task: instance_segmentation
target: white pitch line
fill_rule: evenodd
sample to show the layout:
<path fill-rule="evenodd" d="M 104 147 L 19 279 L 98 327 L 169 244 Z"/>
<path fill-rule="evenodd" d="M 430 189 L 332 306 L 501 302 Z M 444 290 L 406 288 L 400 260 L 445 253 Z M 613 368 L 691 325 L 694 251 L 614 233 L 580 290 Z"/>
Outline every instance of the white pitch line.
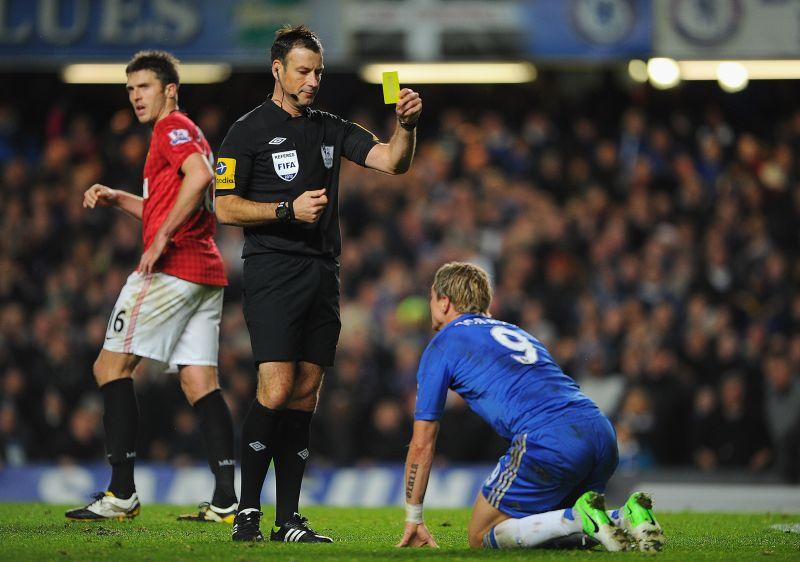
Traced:
<path fill-rule="evenodd" d="M 770 528 L 776 530 L 787 533 L 791 533 L 800 534 L 800 523 L 796 523 L 794 524 L 775 524 L 770 526 Z"/>

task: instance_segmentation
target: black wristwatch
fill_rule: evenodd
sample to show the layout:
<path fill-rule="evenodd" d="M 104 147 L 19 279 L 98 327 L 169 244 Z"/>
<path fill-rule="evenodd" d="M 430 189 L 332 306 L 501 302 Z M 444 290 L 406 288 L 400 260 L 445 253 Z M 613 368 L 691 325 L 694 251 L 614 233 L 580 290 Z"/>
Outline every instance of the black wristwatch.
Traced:
<path fill-rule="evenodd" d="M 294 218 L 293 206 L 291 201 L 283 201 L 278 203 L 275 211 L 276 217 L 280 222 L 286 223 L 292 221 Z"/>

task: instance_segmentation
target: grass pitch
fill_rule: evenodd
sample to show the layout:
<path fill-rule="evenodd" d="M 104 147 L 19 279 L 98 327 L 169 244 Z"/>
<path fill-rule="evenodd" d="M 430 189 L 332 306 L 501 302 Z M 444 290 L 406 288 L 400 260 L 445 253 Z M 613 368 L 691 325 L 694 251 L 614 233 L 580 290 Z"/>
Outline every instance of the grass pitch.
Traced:
<path fill-rule="evenodd" d="M 521 550 L 491 551 L 471 551 L 466 546 L 466 529 L 469 509 L 426 510 L 426 519 L 441 549 L 399 549 L 392 547 L 400 538 L 403 525 L 403 511 L 399 508 L 368 509 L 364 508 L 309 507 L 303 510 L 315 529 L 334 538 L 334 545 L 312 545 L 275 543 L 243 544 L 230 541 L 230 526 L 213 523 L 177 522 L 175 516 L 194 509 L 165 505 L 145 505 L 140 516 L 129 522 L 79 523 L 65 521 L 63 513 L 68 506 L 33 504 L 0 504 L 0 560 L 189 560 L 193 561 L 270 559 L 299 561 L 310 560 L 456 560 L 477 559 L 504 560 L 576 560 L 657 557 L 659 561 L 716 560 L 800 560 L 800 534 L 771 529 L 772 525 L 790 526 L 800 522 L 800 516 L 724 514 L 661 514 L 659 518 L 669 542 L 663 552 L 654 555 L 636 552 L 610 553 L 597 549 L 589 552 Z M 263 530 L 268 533 L 272 510 L 266 505 Z"/>

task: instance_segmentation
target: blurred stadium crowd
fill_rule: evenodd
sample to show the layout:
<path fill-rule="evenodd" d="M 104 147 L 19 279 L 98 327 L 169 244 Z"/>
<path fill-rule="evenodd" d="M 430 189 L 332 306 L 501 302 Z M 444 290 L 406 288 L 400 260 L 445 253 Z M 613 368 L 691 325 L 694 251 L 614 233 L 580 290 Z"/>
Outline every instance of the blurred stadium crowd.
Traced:
<path fill-rule="evenodd" d="M 449 260 L 469 260 L 487 267 L 497 285 L 492 315 L 520 325 L 545 342 L 563 367 L 616 423 L 623 471 L 691 464 L 706 471 L 722 467 L 775 471 L 796 482 L 800 460 L 800 236 L 800 161 L 800 112 L 784 115 L 754 133 L 741 130 L 723 108 L 710 104 L 692 112 L 677 102 L 661 106 L 634 93 L 614 92 L 619 104 L 588 96 L 577 105 L 592 109 L 578 113 L 551 103 L 523 113 L 503 109 L 428 111 L 423 115 L 417 156 L 409 174 L 392 178 L 345 165 L 341 177 L 343 326 L 336 366 L 327 375 L 313 429 L 315 461 L 341 464 L 402 461 L 410 434 L 417 362 L 431 334 L 426 303 L 434 269 Z M 41 461 L 78 462 L 103 458 L 101 405 L 92 375 L 92 363 L 103 343 L 107 319 L 118 292 L 140 256 L 140 226 L 119 211 L 81 209 L 82 192 L 94 182 L 139 193 L 149 132 L 133 122 L 129 108 L 121 109 L 105 124 L 56 104 L 47 110 L 44 132 L 34 139 L 20 134 L 18 107 L 0 104 L 3 211 L 0 215 L 0 463 Z M 136 384 L 141 411 L 140 458 L 182 464 L 204 460 L 197 423 L 173 376 L 152 364 L 141 367 Z M 255 377 L 241 306 L 241 230 L 223 227 L 217 236 L 232 281 L 226 296 L 220 358 L 221 380 L 237 423 L 253 396 Z M 437 442 L 440 461 L 493 463 L 505 445 L 453 395 Z M 219 104 L 189 112 L 217 149 L 232 118 Z M 386 137 L 390 123 L 353 111 L 349 116 Z"/>

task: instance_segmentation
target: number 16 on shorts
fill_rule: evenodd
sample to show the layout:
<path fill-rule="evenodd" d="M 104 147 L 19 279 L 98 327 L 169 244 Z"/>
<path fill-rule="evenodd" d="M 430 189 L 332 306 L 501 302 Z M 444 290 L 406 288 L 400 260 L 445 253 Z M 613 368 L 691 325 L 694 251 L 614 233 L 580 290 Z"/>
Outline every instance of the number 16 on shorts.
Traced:
<path fill-rule="evenodd" d="M 126 320 L 126 309 L 118 310 L 114 309 L 108 323 L 107 330 L 107 334 L 112 331 L 116 334 L 121 334 L 125 328 Z M 110 335 L 106 335 L 106 339 L 110 339 Z"/>

